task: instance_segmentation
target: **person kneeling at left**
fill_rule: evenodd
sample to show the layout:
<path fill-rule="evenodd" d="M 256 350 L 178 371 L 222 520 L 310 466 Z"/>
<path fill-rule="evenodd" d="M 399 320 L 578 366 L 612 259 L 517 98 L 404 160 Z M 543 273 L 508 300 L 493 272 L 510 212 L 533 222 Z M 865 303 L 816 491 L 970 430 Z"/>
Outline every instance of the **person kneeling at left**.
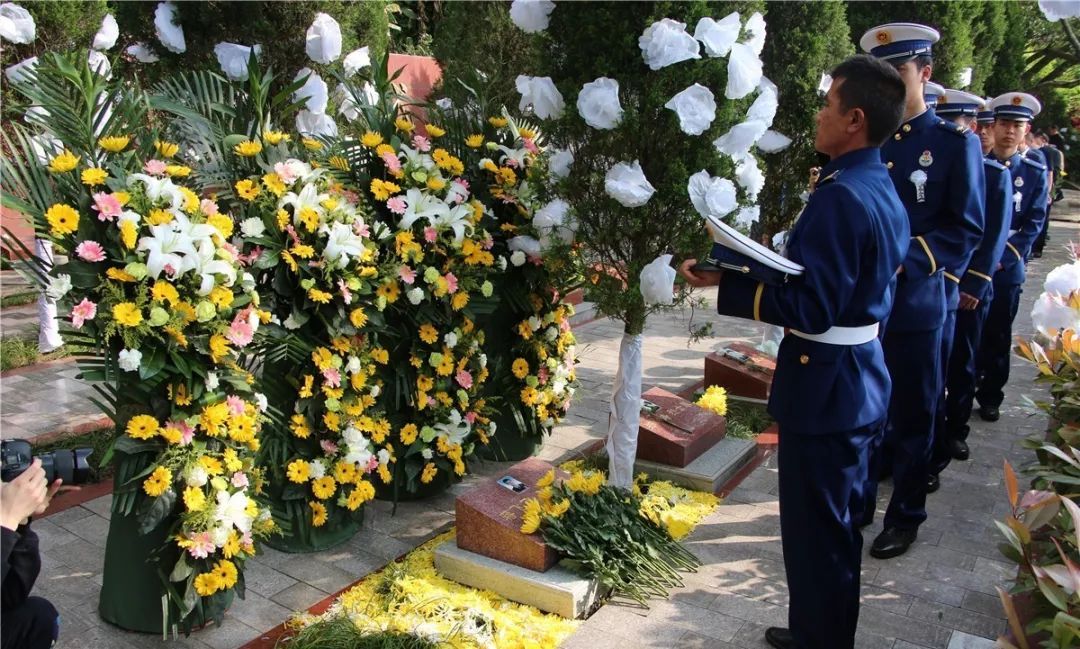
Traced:
<path fill-rule="evenodd" d="M 58 637 L 59 617 L 55 607 L 46 599 L 29 595 L 41 569 L 37 535 L 29 528 L 30 516 L 43 513 L 60 485 L 59 479 L 50 487 L 40 461 L 36 458 L 28 469 L 9 482 L 0 483 L 0 533 L 2 537 L 2 584 L 0 588 L 0 613 L 2 620 L 0 627 L 0 649 L 44 649 L 54 645 Z"/>

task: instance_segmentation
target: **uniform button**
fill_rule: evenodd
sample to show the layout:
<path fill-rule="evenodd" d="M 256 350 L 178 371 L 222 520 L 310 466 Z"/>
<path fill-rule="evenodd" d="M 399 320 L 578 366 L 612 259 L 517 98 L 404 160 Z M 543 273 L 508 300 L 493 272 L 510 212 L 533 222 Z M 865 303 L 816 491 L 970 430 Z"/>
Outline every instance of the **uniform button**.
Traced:
<path fill-rule="evenodd" d="M 895 164 L 891 161 L 888 161 L 886 165 L 888 169 L 892 169 L 894 165 Z"/>
<path fill-rule="evenodd" d="M 894 136 L 894 139 L 898 141 L 901 140 L 901 136 L 902 137 L 900 133 L 896 133 Z"/>
<path fill-rule="evenodd" d="M 912 129 L 911 128 L 910 124 L 906 124 L 904 125 L 903 125 L 902 129 L 904 132 L 908 132 Z"/>
<path fill-rule="evenodd" d="M 809 356 L 804 354 L 805 355 L 801 355 L 799 359 L 800 363 L 804 365 L 808 364 L 810 360 Z"/>

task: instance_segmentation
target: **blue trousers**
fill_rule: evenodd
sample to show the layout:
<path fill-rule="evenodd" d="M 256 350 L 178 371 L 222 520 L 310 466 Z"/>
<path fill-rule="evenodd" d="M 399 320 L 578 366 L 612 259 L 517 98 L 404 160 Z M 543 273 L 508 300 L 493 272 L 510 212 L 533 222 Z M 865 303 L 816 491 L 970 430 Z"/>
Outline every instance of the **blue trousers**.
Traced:
<path fill-rule="evenodd" d="M 884 526 L 915 530 L 925 519 L 926 486 L 931 454 L 934 423 L 940 391 L 942 327 L 931 330 L 913 332 L 886 330 L 883 340 L 885 361 L 891 375 L 893 386 L 889 407 L 889 416 L 882 443 L 872 454 L 862 513 L 862 523 L 872 520 L 876 504 L 877 488 L 880 477 L 891 472 L 894 488 L 884 521 Z"/>
<path fill-rule="evenodd" d="M 987 407 L 999 407 L 1004 399 L 1003 389 L 1009 378 L 1012 342 L 1012 325 L 1019 307 L 1022 285 L 999 283 L 995 276 L 994 287 L 994 295 L 984 325 L 976 366 L 980 378 L 975 396 L 981 405 Z"/>
<path fill-rule="evenodd" d="M 863 501 L 862 490 L 866 484 L 870 447 L 881 434 L 883 422 L 854 430 L 825 434 L 804 434 L 779 431 L 779 479 L 782 546 L 790 596 L 789 625 L 798 649 L 853 649 L 859 609 L 862 537 L 857 525 L 858 508 Z"/>
<path fill-rule="evenodd" d="M 948 443 L 954 440 L 965 441 L 970 431 L 968 424 L 971 415 L 977 382 L 976 361 L 985 321 L 993 298 L 981 301 L 974 310 L 961 310 L 957 312 L 953 345 L 946 371 L 946 392 L 944 410 L 944 425 L 936 425 L 933 457 L 931 463 L 931 473 L 938 474 L 946 468 L 951 459 Z"/>
<path fill-rule="evenodd" d="M 942 332 L 940 367 L 939 391 L 935 416 L 933 432 L 936 448 L 939 438 L 943 437 L 943 432 L 946 425 L 946 410 L 947 378 L 950 358 L 954 347 L 958 309 L 951 309 L 946 312 L 946 317 Z"/>

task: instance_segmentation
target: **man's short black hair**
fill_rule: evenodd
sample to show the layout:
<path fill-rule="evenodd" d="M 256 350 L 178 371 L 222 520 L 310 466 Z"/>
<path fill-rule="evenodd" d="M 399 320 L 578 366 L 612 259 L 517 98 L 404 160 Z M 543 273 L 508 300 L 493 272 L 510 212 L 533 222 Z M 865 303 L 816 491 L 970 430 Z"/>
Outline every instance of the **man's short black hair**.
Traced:
<path fill-rule="evenodd" d="M 880 59 L 867 55 L 856 55 L 842 62 L 832 70 L 831 75 L 834 80 L 843 80 L 837 91 L 841 107 L 845 112 L 857 108 L 862 109 L 867 121 L 867 137 L 871 146 L 880 146 L 899 126 L 904 115 L 906 89 L 903 81 L 894 67 Z"/>
<path fill-rule="evenodd" d="M 916 56 L 913 60 L 916 70 L 920 70 L 928 66 L 933 66 L 933 60 L 932 56 L 925 54 Z"/>

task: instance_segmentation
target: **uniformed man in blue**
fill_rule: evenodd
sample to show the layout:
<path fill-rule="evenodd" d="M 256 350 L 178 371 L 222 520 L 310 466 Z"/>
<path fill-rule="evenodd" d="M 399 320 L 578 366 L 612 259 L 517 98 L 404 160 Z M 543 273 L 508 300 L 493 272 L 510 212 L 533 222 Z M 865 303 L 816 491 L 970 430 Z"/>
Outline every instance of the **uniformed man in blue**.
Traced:
<path fill-rule="evenodd" d="M 878 334 L 880 324 L 891 308 L 896 272 L 910 243 L 907 218 L 877 148 L 900 125 L 905 88 L 895 69 L 872 57 L 856 56 L 832 70 L 833 83 L 817 116 L 816 149 L 830 157 L 804 210 L 789 235 L 786 256 L 805 267 L 802 275 L 772 286 L 733 272 L 714 273 L 691 270 L 696 260 L 685 261 L 679 271 L 692 286 L 718 286 L 718 312 L 790 328 L 779 348 L 768 411 L 779 423 L 779 495 L 782 542 L 790 596 L 789 629 L 769 628 L 764 636 L 771 646 L 782 649 L 853 649 L 858 618 L 862 538 L 855 519 L 867 473 L 870 445 L 881 435 L 891 386 Z"/>
<path fill-rule="evenodd" d="M 883 144 L 881 152 L 897 192 L 906 208 L 912 239 L 898 277 L 896 299 L 884 331 L 883 344 L 893 386 L 883 447 L 875 452 L 862 522 L 870 523 L 876 507 L 876 478 L 891 471 L 894 488 L 884 519 L 884 529 L 871 545 L 870 555 L 883 559 L 904 554 L 917 537 L 917 529 L 926 518 L 925 505 L 935 417 L 940 394 L 942 333 L 946 315 L 945 285 L 962 276 L 982 234 L 984 205 L 984 172 L 979 144 L 967 136 L 965 129 L 940 118 L 924 103 L 924 86 L 932 74 L 932 45 L 940 38 L 935 29 L 910 23 L 895 23 L 870 29 L 859 42 L 863 49 L 895 66 L 906 86 L 905 123 Z"/>
<path fill-rule="evenodd" d="M 992 99 L 986 98 L 977 114 L 976 120 L 978 127 L 977 132 L 981 145 L 982 151 L 984 156 L 988 156 L 993 147 L 993 131 L 992 126 L 994 121 L 993 112 L 989 107 L 990 103 Z"/>
<path fill-rule="evenodd" d="M 1008 380 L 1012 341 L 1012 324 L 1017 312 L 1028 260 L 1034 240 L 1038 235 L 1046 218 L 1047 194 L 1048 190 L 1045 166 L 1019 154 L 1019 145 L 1030 128 L 1030 120 L 1041 111 L 1041 105 L 1035 97 L 1025 93 L 1009 92 L 995 98 L 990 104 L 994 114 L 994 147 L 990 156 L 1010 169 L 1012 186 L 1010 203 L 1011 221 L 1008 241 L 993 280 L 993 298 L 985 324 L 976 365 L 980 378 L 975 398 L 979 401 L 979 416 L 986 421 L 997 421 L 1000 415 L 999 409 L 1004 397 L 1003 389 Z"/>
<path fill-rule="evenodd" d="M 942 86 L 932 81 L 927 81 L 924 86 L 923 97 L 927 106 L 936 109 L 939 102 L 945 95 L 946 89 Z"/>
<path fill-rule="evenodd" d="M 939 488 L 939 474 L 953 459 L 966 460 L 970 456 L 966 440 L 969 430 L 967 423 L 971 415 L 975 386 L 975 360 L 983 325 L 993 296 L 992 279 L 1004 249 L 1011 221 L 1011 176 L 1004 165 L 985 157 L 983 161 L 986 185 L 984 230 L 982 240 L 957 285 L 947 281 L 946 288 L 956 287 L 948 297 L 949 314 L 943 334 L 943 358 L 945 362 L 945 394 L 938 411 L 930 475 L 928 479 L 928 492 L 932 493 Z M 981 130 L 989 130 L 991 126 L 975 123 L 984 100 L 976 95 L 956 90 L 948 90 L 935 111 L 939 116 L 967 128 L 974 126 Z M 980 136 L 969 130 L 969 137 L 982 141 Z"/>

